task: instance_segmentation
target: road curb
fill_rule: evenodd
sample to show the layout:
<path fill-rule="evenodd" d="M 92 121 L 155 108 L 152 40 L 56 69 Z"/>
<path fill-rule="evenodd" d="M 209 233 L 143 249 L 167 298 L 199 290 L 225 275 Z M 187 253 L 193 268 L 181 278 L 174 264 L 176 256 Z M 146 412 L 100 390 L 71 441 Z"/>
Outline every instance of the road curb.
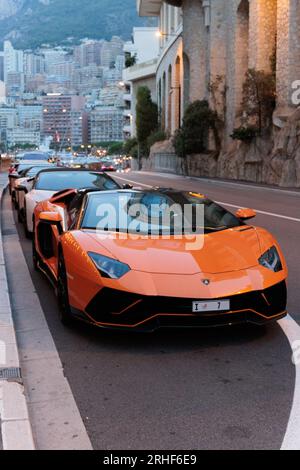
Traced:
<path fill-rule="evenodd" d="M 28 408 L 24 393 L 24 387 L 21 379 L 15 378 L 0 380 L 0 415 L 3 450 L 35 450 L 35 445 L 29 415 Z M 0 369 L 7 369 L 13 368 L 20 370 L 20 362 L 11 305 L 10 301 L 4 255 L 3 249 L 1 219 L 0 220 Z M 0 174 L 0 205 L 2 208 L 2 198 L 6 184 L 6 174 Z"/>

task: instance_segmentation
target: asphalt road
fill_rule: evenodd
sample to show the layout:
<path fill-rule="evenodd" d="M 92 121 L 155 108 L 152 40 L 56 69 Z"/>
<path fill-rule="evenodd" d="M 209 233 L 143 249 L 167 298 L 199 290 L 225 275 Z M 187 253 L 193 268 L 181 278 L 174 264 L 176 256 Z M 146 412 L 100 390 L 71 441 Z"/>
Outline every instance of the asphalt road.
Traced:
<path fill-rule="evenodd" d="M 279 449 L 283 440 L 290 413 L 294 391 L 295 373 L 291 358 L 291 349 L 283 332 L 277 324 L 261 329 L 250 327 L 237 327 L 208 330 L 161 331 L 154 334 L 135 334 L 100 331 L 77 323 L 70 329 L 63 328 L 58 319 L 56 299 L 51 287 L 42 275 L 33 271 L 31 260 L 31 243 L 24 238 L 22 228 L 18 227 L 21 243 L 34 283 L 76 401 L 94 448 L 110 450 L 127 449 Z M 226 185 L 220 182 L 209 182 L 153 175 L 130 173 L 123 178 L 145 184 L 201 191 L 218 201 L 243 207 L 251 207 L 264 212 L 300 219 L 300 193 L 291 193 L 254 188 L 246 185 Z M 290 270 L 289 295 L 289 310 L 294 319 L 300 322 L 300 291 L 298 287 L 300 254 L 299 249 L 300 222 L 259 213 L 255 224 L 268 228 L 278 239 L 286 255 Z"/>

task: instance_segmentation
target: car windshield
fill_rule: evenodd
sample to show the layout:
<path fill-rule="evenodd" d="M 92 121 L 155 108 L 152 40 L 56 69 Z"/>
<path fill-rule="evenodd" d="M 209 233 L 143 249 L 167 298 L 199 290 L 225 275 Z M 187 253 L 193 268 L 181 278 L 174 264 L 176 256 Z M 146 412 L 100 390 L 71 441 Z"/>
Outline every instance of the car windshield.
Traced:
<path fill-rule="evenodd" d="M 46 160 L 46 162 L 49 158 L 49 155 L 45 153 L 39 153 L 35 152 L 33 153 L 26 153 L 23 158 L 24 160 L 37 161 Z"/>
<path fill-rule="evenodd" d="M 38 177 L 35 185 L 35 189 L 38 190 L 53 191 L 58 192 L 65 189 L 85 189 L 87 188 L 92 189 L 107 190 L 118 189 L 119 185 L 105 175 L 93 172 L 77 171 L 51 171 L 47 172 L 42 172 Z"/>
<path fill-rule="evenodd" d="M 82 223 L 82 229 L 96 229 L 114 232 L 121 232 L 144 235 L 184 234 L 211 233 L 225 230 L 243 225 L 239 219 L 222 207 L 200 194 L 174 191 L 151 191 L 134 191 L 130 192 L 119 191 L 114 193 L 98 194 L 90 194 L 85 214 Z"/>
<path fill-rule="evenodd" d="M 27 177 L 32 178 L 30 177 L 35 177 L 38 173 L 44 169 L 46 169 L 50 166 L 36 166 L 38 167 L 33 167 L 28 169 L 24 172 L 24 176 Z"/>
<path fill-rule="evenodd" d="M 21 164 L 17 166 L 19 167 L 18 168 L 17 170 L 19 174 L 19 175 L 23 175 L 25 171 L 29 170 L 32 166 L 33 165 L 27 164 Z"/>

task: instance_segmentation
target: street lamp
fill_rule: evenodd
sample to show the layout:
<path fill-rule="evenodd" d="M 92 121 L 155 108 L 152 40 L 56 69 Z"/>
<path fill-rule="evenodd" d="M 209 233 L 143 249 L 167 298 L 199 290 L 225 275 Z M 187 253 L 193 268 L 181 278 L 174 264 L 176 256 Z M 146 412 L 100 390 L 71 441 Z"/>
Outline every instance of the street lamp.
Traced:
<path fill-rule="evenodd" d="M 178 37 L 182 36 L 182 33 L 178 34 L 174 33 L 166 33 L 161 31 L 157 31 L 156 34 L 156 36 L 160 38 L 167 37 Z"/>

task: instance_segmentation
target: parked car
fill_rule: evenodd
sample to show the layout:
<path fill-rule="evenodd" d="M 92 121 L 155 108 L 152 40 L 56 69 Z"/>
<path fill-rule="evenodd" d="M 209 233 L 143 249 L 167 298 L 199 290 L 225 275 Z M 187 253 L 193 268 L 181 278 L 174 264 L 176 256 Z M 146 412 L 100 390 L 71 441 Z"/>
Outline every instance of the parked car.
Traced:
<path fill-rule="evenodd" d="M 49 164 L 50 163 L 40 164 L 36 166 L 33 166 L 27 169 L 22 171 L 19 176 L 15 181 L 14 187 L 15 195 L 15 207 L 18 212 L 18 217 L 19 221 L 24 221 L 24 207 L 25 193 L 24 189 L 25 187 L 28 193 L 31 189 L 35 178 L 39 172 L 45 169 L 53 168 L 53 165 Z"/>
<path fill-rule="evenodd" d="M 38 165 L 43 166 L 45 166 L 46 162 L 44 161 L 25 161 L 25 160 L 20 162 L 12 164 L 9 170 L 8 178 L 9 180 L 9 192 L 11 196 L 13 204 L 14 202 L 15 204 L 15 196 L 16 198 L 15 190 L 15 186 L 18 179 L 22 178 L 25 172 L 29 169 L 33 167 L 33 165 L 38 166 Z"/>
<path fill-rule="evenodd" d="M 246 224 L 246 220 L 253 218 L 256 212 L 249 209 L 238 210 L 235 215 L 202 195 L 167 189 L 148 190 L 78 191 L 73 190 L 62 192 L 36 206 L 34 213 L 33 261 L 36 268 L 47 274 L 57 290 L 61 319 L 65 324 L 76 318 L 103 328 L 152 331 L 162 327 L 202 327 L 246 323 L 263 324 L 283 318 L 287 313 L 287 266 L 280 246 L 270 233 L 263 229 Z M 187 233 L 203 238 L 201 248 L 186 248 L 187 240 L 174 230 L 174 221 L 179 220 L 185 207 L 203 210 L 204 217 L 200 225 L 194 225 L 193 218 L 188 219 L 189 223 Z M 158 214 L 156 219 L 149 218 L 155 204 L 160 204 L 169 209 L 179 205 L 180 211 L 174 211 L 169 223 L 162 221 Z M 107 207 L 114 207 L 113 218 L 102 219 Z"/>
<path fill-rule="evenodd" d="M 33 231 L 33 217 L 35 206 L 42 201 L 50 198 L 57 192 L 70 188 L 74 189 L 87 188 L 102 190 L 106 190 L 120 188 L 119 184 L 107 175 L 100 172 L 92 172 L 88 170 L 81 169 L 53 168 L 54 169 L 44 170 L 39 173 L 33 182 L 32 189 L 28 192 L 26 187 L 18 188 L 26 193 L 24 204 L 24 220 L 25 232 L 28 237 L 30 237 Z"/>

